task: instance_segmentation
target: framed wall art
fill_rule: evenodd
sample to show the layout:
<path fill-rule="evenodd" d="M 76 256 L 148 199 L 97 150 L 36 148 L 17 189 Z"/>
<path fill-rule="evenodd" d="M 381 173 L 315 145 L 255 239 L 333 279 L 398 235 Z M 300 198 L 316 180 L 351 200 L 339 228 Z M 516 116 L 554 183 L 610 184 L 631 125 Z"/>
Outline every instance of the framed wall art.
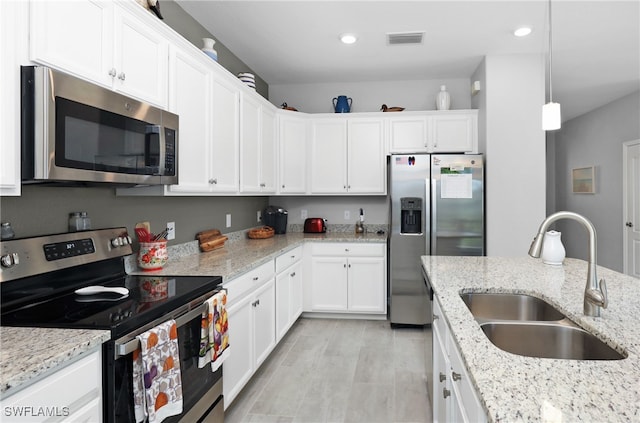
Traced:
<path fill-rule="evenodd" d="M 572 169 L 572 192 L 578 194 L 595 194 L 595 167 L 593 166 L 588 167 L 576 168 Z"/>

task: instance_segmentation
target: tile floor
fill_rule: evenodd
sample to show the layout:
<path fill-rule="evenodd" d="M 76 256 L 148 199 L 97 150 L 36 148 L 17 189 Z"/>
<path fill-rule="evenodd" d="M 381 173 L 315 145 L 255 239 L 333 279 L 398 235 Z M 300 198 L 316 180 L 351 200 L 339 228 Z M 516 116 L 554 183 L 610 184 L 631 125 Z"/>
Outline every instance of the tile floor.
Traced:
<path fill-rule="evenodd" d="M 300 318 L 226 411 L 225 423 L 247 422 L 430 422 L 432 413 L 426 385 L 425 350 L 430 334 L 430 329 L 410 328 L 390 328 L 389 321 L 345 320 Z"/>

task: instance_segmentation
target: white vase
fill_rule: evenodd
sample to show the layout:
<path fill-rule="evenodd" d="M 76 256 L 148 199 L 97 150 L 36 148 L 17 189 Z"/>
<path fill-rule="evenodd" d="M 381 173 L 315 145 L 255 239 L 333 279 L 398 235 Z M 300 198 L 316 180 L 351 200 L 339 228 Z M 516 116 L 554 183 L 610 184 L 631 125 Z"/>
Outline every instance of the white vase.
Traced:
<path fill-rule="evenodd" d="M 203 38 L 204 47 L 202 49 L 203 53 L 204 52 L 210 57 L 214 60 L 217 61 L 218 58 L 216 50 L 213 48 L 216 41 L 210 38 Z"/>
<path fill-rule="evenodd" d="M 561 232 L 552 230 L 545 233 L 543 241 L 541 256 L 543 263 L 551 265 L 562 265 L 566 252 L 561 240 Z"/>
<path fill-rule="evenodd" d="M 436 100 L 436 106 L 437 110 L 449 110 L 450 106 L 450 95 L 446 90 L 446 86 L 442 85 L 440 89 L 440 91 L 437 95 Z"/>

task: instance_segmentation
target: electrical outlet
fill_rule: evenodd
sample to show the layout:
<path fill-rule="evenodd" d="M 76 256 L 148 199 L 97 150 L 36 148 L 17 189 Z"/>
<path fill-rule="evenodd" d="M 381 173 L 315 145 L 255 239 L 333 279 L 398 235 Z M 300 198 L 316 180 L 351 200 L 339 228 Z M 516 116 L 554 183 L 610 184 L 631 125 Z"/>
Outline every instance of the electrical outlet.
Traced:
<path fill-rule="evenodd" d="M 175 239 L 175 222 L 168 222 L 166 226 L 168 232 L 166 236 L 166 238 L 167 240 L 171 240 Z"/>
<path fill-rule="evenodd" d="M 344 220 L 350 220 L 350 212 L 349 210 L 345 210 L 344 213 Z"/>
<path fill-rule="evenodd" d="M 307 219 L 308 215 L 308 211 L 306 209 L 302 209 L 301 212 L 301 219 L 303 220 Z"/>
<path fill-rule="evenodd" d="M 257 222 L 261 222 L 262 219 L 261 212 L 259 209 L 257 212 Z"/>
<path fill-rule="evenodd" d="M 226 227 L 229 228 L 231 227 L 231 214 L 229 213 L 227 214 L 226 215 Z"/>

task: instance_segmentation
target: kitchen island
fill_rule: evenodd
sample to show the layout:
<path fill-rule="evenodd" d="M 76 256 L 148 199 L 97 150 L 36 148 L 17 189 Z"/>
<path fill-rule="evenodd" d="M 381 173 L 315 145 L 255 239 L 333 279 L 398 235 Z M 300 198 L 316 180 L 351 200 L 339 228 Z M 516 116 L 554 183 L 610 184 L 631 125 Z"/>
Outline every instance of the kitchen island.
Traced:
<path fill-rule="evenodd" d="M 488 421 L 502 422 L 521 421 L 590 421 L 595 422 L 640 421 L 640 280 L 598 266 L 598 278 L 606 278 L 609 300 L 608 308 L 602 310 L 602 317 L 588 317 L 583 314 L 583 301 L 587 269 L 587 262 L 575 259 L 565 259 L 563 266 L 544 265 L 541 260 L 529 258 L 423 256 L 421 260 L 434 290 L 434 300 L 438 301 L 455 343 Z M 460 297 L 462 292 L 503 292 L 528 294 L 543 299 L 557 308 L 570 319 L 626 356 L 623 360 L 574 360 L 535 358 L 511 354 L 496 347 L 488 339 Z"/>

